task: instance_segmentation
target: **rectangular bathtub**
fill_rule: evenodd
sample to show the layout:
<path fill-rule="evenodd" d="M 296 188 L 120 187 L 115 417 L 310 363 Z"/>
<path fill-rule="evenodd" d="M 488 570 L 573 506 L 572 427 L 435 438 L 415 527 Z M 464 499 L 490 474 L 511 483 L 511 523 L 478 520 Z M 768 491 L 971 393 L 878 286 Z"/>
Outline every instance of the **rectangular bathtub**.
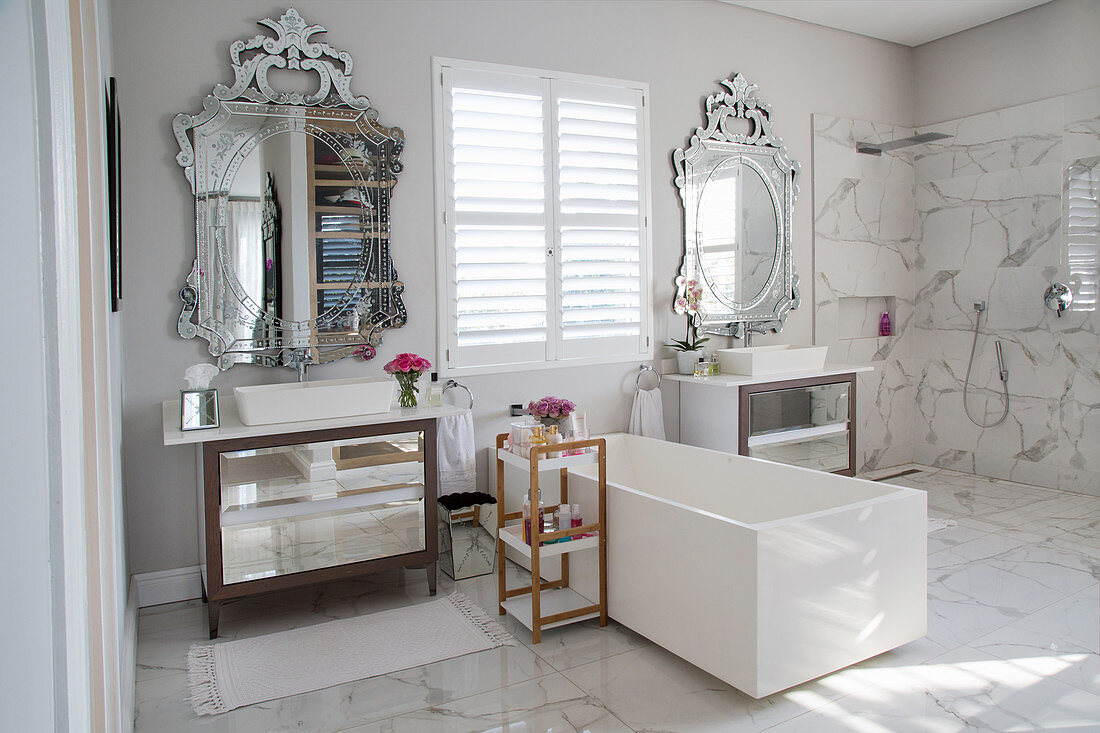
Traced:
<path fill-rule="evenodd" d="M 926 634 L 926 497 L 924 492 L 631 435 L 615 434 L 608 437 L 608 596 L 610 617 L 753 697 L 760 698 L 842 668 L 920 638 Z M 593 467 L 570 469 L 571 497 L 592 497 Z M 579 566 L 574 586 L 583 589 L 595 579 Z"/>

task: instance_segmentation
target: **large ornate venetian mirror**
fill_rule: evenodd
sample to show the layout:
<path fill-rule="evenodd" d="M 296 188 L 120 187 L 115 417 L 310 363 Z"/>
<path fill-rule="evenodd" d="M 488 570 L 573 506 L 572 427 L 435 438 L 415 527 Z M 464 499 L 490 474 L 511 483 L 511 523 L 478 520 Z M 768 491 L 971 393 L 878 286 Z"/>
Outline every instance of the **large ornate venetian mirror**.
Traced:
<path fill-rule="evenodd" d="M 198 115 L 178 114 L 172 125 L 181 151 L 177 156 L 195 195 L 196 258 L 179 297 L 184 301 L 177 328 L 183 338 L 204 337 L 222 370 L 242 361 L 275 367 L 332 361 L 358 352 L 369 358 L 381 342 L 384 330 L 406 324 L 403 290 L 390 257 L 390 199 L 400 166 L 404 135 L 400 128 L 382 126 L 368 99 L 351 93 L 352 57 L 312 38 L 326 29 L 308 23 L 292 8 L 281 17 L 258 22 L 275 32 L 233 42 L 229 49 L 235 80 L 232 86 L 215 85 Z M 274 67 L 295 90 L 278 91 L 267 76 Z"/>
<path fill-rule="evenodd" d="M 799 163 L 790 160 L 780 138 L 772 133 L 771 108 L 759 99 L 756 86 L 739 74 L 721 83 L 726 90 L 709 96 L 706 101 L 706 127 L 697 127 L 687 148 L 674 150 L 673 159 L 685 215 L 685 251 L 673 309 L 680 314 L 690 313 L 696 327 L 708 333 L 735 336 L 754 331 L 781 330 L 788 311 L 799 306 L 800 298 L 791 255 L 791 224 Z M 703 287 L 699 304 L 691 303 L 687 286 L 693 280 Z"/>

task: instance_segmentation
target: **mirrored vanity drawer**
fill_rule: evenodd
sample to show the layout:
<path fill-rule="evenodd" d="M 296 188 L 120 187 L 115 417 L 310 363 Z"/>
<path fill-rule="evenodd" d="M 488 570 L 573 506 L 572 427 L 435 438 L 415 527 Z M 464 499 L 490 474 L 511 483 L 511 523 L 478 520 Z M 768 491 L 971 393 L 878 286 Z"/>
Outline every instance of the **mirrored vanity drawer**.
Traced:
<path fill-rule="evenodd" d="M 835 378 L 820 378 L 751 385 L 742 388 L 741 437 L 740 453 L 752 457 L 829 472 L 854 473 L 854 440 L 852 429 L 854 417 L 854 375 L 848 375 L 839 381 Z"/>
<path fill-rule="evenodd" d="M 423 431 L 407 432 L 321 442 L 222 452 L 218 455 L 219 477 L 222 581 L 225 585 L 425 551 L 425 460 Z"/>

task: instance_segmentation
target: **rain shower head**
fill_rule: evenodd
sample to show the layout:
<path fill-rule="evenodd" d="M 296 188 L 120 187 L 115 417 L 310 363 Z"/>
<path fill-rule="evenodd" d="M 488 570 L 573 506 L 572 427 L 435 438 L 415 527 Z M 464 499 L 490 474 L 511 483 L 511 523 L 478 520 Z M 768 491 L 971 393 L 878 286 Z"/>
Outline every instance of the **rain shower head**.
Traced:
<path fill-rule="evenodd" d="M 862 142 L 857 142 L 856 147 L 858 153 L 874 155 L 880 155 L 884 152 L 952 137 L 943 133 L 924 133 L 909 137 L 880 143 Z"/>

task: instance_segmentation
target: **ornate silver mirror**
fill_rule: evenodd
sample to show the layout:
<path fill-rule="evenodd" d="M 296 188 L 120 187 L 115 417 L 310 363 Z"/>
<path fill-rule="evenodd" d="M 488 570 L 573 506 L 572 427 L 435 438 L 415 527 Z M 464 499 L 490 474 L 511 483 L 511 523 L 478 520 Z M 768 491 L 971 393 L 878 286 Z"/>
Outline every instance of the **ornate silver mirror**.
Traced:
<path fill-rule="evenodd" d="M 697 127 L 686 149 L 676 149 L 672 155 L 685 215 L 685 253 L 677 284 L 674 311 L 692 316 L 696 327 L 708 333 L 741 336 L 748 331 L 781 330 L 788 311 L 799 306 L 798 278 L 793 269 L 791 250 L 791 224 L 799 163 L 790 160 L 780 138 L 772 133 L 771 108 L 759 99 L 756 87 L 738 73 L 722 83 L 726 90 L 709 96 L 706 101 L 706 127 Z M 693 280 L 702 287 L 702 297 L 694 304 L 689 286 Z"/>
<path fill-rule="evenodd" d="M 178 114 L 172 124 L 181 151 L 177 156 L 196 197 L 196 258 L 179 297 L 184 301 L 177 328 L 183 338 L 205 337 L 222 370 L 242 361 L 271 366 L 294 366 L 331 361 L 356 353 L 372 356 L 386 329 L 406 324 L 403 289 L 390 257 L 390 197 L 398 175 L 404 136 L 400 128 L 383 126 L 366 96 L 353 96 L 350 85 L 353 62 L 348 53 L 311 39 L 326 29 L 306 23 L 293 7 L 279 18 L 258 21 L 275 32 L 233 42 L 229 49 L 235 80 L 232 87 L 217 84 L 198 115 Z M 306 84 L 306 90 L 278 91 L 267 77 L 273 67 L 291 84 Z"/>

